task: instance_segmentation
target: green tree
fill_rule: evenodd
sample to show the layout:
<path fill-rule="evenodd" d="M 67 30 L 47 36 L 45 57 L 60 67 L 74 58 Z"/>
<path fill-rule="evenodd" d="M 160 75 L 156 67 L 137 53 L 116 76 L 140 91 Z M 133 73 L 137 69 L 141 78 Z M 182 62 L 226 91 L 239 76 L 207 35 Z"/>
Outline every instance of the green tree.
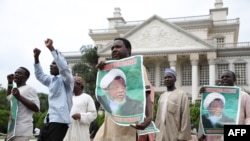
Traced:
<path fill-rule="evenodd" d="M 10 104 L 8 100 L 7 101 L 6 96 L 7 90 L 3 88 L 1 88 L 0 91 L 0 98 L 1 96 L 0 103 L 1 103 L 0 106 L 0 110 L 9 110 L 10 108 Z"/>
<path fill-rule="evenodd" d="M 7 133 L 8 121 L 10 112 L 6 110 L 0 110 L 0 133 Z"/>
<path fill-rule="evenodd" d="M 48 110 L 48 95 L 43 93 L 38 93 L 38 95 L 40 102 L 40 112 L 44 113 L 44 112 Z"/>
<path fill-rule="evenodd" d="M 192 124 L 194 124 L 195 128 L 198 129 L 200 118 L 200 105 L 198 104 L 192 104 L 194 105 L 190 105 L 190 119 Z"/>
<path fill-rule="evenodd" d="M 96 79 L 97 73 L 96 64 L 97 66 L 99 56 L 97 54 L 97 47 L 87 46 L 82 46 L 80 50 L 82 54 L 81 58 L 81 62 L 74 65 L 72 69 L 73 73 L 73 75 L 77 75 L 83 77 L 86 83 L 84 89 L 85 92 L 91 95 L 95 102 L 97 109 L 98 109 L 100 105 L 99 104 L 96 99 L 95 95 Z"/>

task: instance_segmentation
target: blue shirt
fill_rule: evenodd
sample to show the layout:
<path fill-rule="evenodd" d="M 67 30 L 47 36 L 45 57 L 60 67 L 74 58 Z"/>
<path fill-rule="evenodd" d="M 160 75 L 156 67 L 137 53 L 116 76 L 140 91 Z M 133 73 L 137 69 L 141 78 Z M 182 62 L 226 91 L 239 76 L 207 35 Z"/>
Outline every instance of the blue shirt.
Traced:
<path fill-rule="evenodd" d="M 49 122 L 51 122 L 66 123 L 66 124 L 70 123 L 70 112 L 72 105 L 72 96 L 74 84 L 73 76 L 65 58 L 56 50 L 55 50 L 51 52 L 51 53 L 56 63 L 59 70 L 59 75 L 55 76 L 53 75 L 49 75 L 44 73 L 40 64 L 41 63 L 34 64 L 35 70 L 35 75 L 37 79 L 38 80 L 43 84 L 49 88 L 48 100 L 49 106 L 48 112 L 49 116 Z"/>

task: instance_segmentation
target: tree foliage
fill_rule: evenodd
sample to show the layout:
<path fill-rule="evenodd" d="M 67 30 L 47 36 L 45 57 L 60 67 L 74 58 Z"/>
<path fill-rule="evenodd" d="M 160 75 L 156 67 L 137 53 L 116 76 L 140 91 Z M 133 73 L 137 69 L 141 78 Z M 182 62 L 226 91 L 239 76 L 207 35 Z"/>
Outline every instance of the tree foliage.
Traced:
<path fill-rule="evenodd" d="M 190 118 L 192 124 L 194 125 L 196 129 L 198 129 L 200 118 L 200 105 L 198 104 L 193 104 L 195 105 L 190 105 L 190 116 L 191 120 Z"/>
<path fill-rule="evenodd" d="M 98 69 L 96 69 L 96 64 L 97 66 L 99 55 L 98 57 L 97 51 L 97 47 L 87 46 L 82 46 L 80 50 L 82 54 L 81 58 L 81 62 L 74 65 L 72 69 L 73 73 L 73 75 L 77 75 L 83 77 L 86 83 L 84 89 L 84 90 L 87 94 L 91 95 L 94 100 L 96 104 L 97 110 L 100 106 L 96 99 L 95 95 L 96 79 Z"/>
<path fill-rule="evenodd" d="M 7 101 L 6 96 L 7 90 L 3 88 L 0 90 L 0 98 L 1 96 L 0 103 L 1 103 L 0 106 L 0 110 L 9 110 L 10 108 L 10 104 L 8 100 Z"/>
<path fill-rule="evenodd" d="M 40 112 L 44 113 L 44 112 L 48 110 L 48 95 L 43 93 L 38 93 L 38 95 L 40 102 Z"/>

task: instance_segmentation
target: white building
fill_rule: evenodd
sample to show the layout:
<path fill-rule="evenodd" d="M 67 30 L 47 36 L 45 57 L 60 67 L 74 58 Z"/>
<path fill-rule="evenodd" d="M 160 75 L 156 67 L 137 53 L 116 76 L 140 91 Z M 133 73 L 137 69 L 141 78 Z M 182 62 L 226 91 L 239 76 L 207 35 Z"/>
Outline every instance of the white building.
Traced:
<path fill-rule="evenodd" d="M 176 86 L 187 92 L 192 98 L 193 104 L 197 98 L 198 100 L 198 91 L 202 85 L 214 85 L 216 81 L 220 79 L 220 76 L 223 70 L 228 69 L 233 71 L 236 73 L 237 81 L 237 85 L 243 89 L 250 91 L 250 77 L 249 73 L 250 67 L 250 43 L 246 42 L 242 43 L 238 42 L 239 28 L 240 23 L 239 18 L 231 19 L 227 19 L 228 12 L 228 8 L 223 6 L 222 0 L 215 0 L 215 5 L 214 9 L 210 9 L 208 15 L 194 16 L 168 19 L 154 15 L 146 20 L 134 21 L 125 21 L 121 14 L 121 9 L 116 7 L 112 17 L 108 18 L 109 26 L 107 29 L 90 29 L 89 35 L 98 47 L 98 53 L 100 57 L 110 59 L 111 49 L 110 49 L 113 39 L 117 37 L 123 37 L 128 39 L 132 45 L 132 55 L 144 55 L 144 64 L 148 71 L 151 83 L 154 85 L 156 92 L 162 92 L 166 90 L 165 86 L 163 84 L 163 75 L 165 67 L 170 67 L 176 70 L 177 74 L 177 79 Z M 74 53 L 64 52 L 64 54 L 71 65 L 80 61 L 80 53 Z"/>

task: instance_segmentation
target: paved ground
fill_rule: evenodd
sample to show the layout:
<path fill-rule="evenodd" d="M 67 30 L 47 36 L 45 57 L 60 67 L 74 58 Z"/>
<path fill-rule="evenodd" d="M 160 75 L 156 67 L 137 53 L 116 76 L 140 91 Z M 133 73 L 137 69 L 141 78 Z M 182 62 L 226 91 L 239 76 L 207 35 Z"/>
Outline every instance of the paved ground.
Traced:
<path fill-rule="evenodd" d="M 31 141 L 37 141 L 37 139 L 35 138 L 33 139 L 29 140 Z M 4 141 L 4 139 L 0 138 L 0 141 Z"/>

